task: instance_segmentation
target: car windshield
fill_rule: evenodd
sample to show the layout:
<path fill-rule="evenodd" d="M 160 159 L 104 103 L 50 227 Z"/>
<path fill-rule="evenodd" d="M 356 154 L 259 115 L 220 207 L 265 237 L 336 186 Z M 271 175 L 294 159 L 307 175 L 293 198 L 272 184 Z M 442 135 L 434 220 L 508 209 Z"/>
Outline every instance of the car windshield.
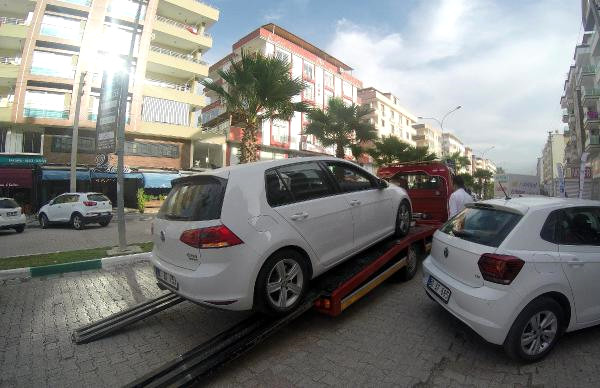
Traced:
<path fill-rule="evenodd" d="M 109 200 L 105 195 L 101 194 L 88 194 L 88 200 L 93 201 L 100 202 L 104 202 L 109 201 Z"/>
<path fill-rule="evenodd" d="M 12 199 L 0 199 L 0 209 L 9 209 L 18 208 L 19 206 L 16 201 L 15 201 Z"/>
<path fill-rule="evenodd" d="M 464 240 L 493 247 L 498 247 L 517 224 L 522 217 L 521 215 L 505 211 L 492 208 L 470 207 L 464 210 L 448 221 L 440 230 L 444 233 L 457 237 Z"/>
<path fill-rule="evenodd" d="M 175 187 L 172 189 L 161 207 L 157 217 L 170 220 L 193 221 L 202 221 L 219 219 L 220 217 L 225 185 L 219 179 L 211 177 L 197 177 L 192 180 L 176 183 Z"/>

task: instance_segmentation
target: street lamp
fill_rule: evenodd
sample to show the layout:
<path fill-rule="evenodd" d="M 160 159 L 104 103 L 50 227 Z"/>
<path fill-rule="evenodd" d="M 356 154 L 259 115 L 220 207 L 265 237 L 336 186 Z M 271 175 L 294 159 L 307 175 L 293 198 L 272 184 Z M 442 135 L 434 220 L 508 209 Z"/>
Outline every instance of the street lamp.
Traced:
<path fill-rule="evenodd" d="M 423 120 L 432 120 L 436 121 L 439 125 L 441 130 L 442 142 L 442 154 L 444 153 L 443 146 L 443 135 L 444 131 L 443 124 L 445 119 L 452 113 L 462 108 L 462 106 L 460 105 L 450 110 L 445 114 L 444 115 L 441 120 L 438 119 L 434 117 L 426 117 L 418 116 L 418 119 Z"/>

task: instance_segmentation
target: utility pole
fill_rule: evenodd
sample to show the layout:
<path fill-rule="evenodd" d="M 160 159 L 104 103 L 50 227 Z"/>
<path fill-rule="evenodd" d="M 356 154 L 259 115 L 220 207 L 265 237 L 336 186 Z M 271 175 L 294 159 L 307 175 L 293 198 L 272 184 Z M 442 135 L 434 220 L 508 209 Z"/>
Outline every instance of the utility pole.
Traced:
<path fill-rule="evenodd" d="M 78 133 L 80 110 L 81 102 L 81 98 L 83 94 L 83 89 L 85 82 L 86 72 L 81 72 L 80 77 L 77 94 L 72 134 L 71 157 L 70 164 L 70 192 L 77 192 L 76 181 L 76 168 L 77 164 L 78 142 Z"/>
<path fill-rule="evenodd" d="M 119 121 L 117 129 L 117 204 L 118 229 L 119 251 L 123 252 L 127 251 L 126 228 L 124 214 L 124 154 L 125 132 L 125 126 L 127 117 L 127 103 L 129 80 L 129 75 L 139 24 L 140 17 L 143 4 L 143 0 L 137 0 L 139 1 L 132 33 L 129 52 L 126 63 L 126 75 L 123 79 L 123 84 L 121 88 L 121 95 L 119 107 Z"/>

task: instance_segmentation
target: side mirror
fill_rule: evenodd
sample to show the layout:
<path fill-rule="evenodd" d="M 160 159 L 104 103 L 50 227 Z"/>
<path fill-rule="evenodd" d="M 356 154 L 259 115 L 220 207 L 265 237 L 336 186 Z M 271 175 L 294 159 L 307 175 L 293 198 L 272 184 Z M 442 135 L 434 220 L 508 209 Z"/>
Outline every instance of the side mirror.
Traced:
<path fill-rule="evenodd" d="M 389 186 L 387 182 L 385 180 L 381 179 L 379 179 L 377 184 L 377 188 L 380 189 L 384 189 L 388 187 Z"/>

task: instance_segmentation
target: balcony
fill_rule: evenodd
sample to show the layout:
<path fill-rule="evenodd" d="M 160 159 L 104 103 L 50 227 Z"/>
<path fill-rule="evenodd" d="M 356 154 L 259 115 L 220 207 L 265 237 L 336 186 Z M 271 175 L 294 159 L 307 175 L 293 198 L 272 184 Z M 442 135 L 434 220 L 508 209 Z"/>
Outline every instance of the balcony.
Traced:
<path fill-rule="evenodd" d="M 37 107 L 25 107 L 23 111 L 23 117 L 36 118 L 62 119 L 69 119 L 69 109 L 60 110 L 55 108 Z"/>
<path fill-rule="evenodd" d="M 21 57 L 0 57 L 0 84 L 5 85 L 12 85 L 16 80 L 21 61 Z"/>
<path fill-rule="evenodd" d="M 600 153 L 600 133 L 597 131 L 591 131 L 587 133 L 585 144 L 585 151 L 588 152 L 593 155 L 596 155 Z"/>
<path fill-rule="evenodd" d="M 219 10 L 213 6 L 199 0 L 161 0 L 158 5 L 158 13 L 167 17 L 178 14 L 186 14 L 189 22 L 199 24 L 203 22 L 208 26 L 214 24 L 219 18 Z"/>
<path fill-rule="evenodd" d="M 594 88 L 582 87 L 582 98 L 584 102 L 587 100 L 598 99 L 600 96 L 600 88 Z"/>
<path fill-rule="evenodd" d="M 193 51 L 199 48 L 205 50 L 212 47 L 212 37 L 204 32 L 199 28 L 189 25 L 180 22 L 160 15 L 156 15 L 156 20 L 154 24 L 155 42 L 166 45 L 177 47 L 186 50 Z"/>
<path fill-rule="evenodd" d="M 578 84 L 580 84 L 583 77 L 588 76 L 594 76 L 596 73 L 596 68 L 594 65 L 588 64 L 580 67 L 577 77 L 578 77 Z"/>
<path fill-rule="evenodd" d="M 182 102 L 185 103 L 196 106 L 204 106 L 204 96 L 200 95 L 194 94 L 192 90 L 192 85 L 188 83 L 179 84 L 162 80 L 146 79 L 143 88 L 143 95 Z"/>
<path fill-rule="evenodd" d="M 563 109 L 562 112 L 562 122 L 564 123 L 568 123 L 569 119 L 569 111 L 567 109 Z"/>
<path fill-rule="evenodd" d="M 583 119 L 584 127 L 587 130 L 592 128 L 596 128 L 600 122 L 599 113 L 596 111 L 591 110 L 587 110 L 584 115 L 584 121 Z"/>
<path fill-rule="evenodd" d="M 194 58 L 191 54 L 185 54 L 166 49 L 156 46 L 150 46 L 148 57 L 147 71 L 154 73 L 163 74 L 168 76 L 188 79 L 199 75 L 206 77 L 208 74 L 208 64 L 202 60 Z"/>
<path fill-rule="evenodd" d="M 0 16 L 0 49 L 15 50 L 22 50 L 21 43 L 26 38 L 28 26 L 26 20 L 17 18 L 5 17 Z"/>

